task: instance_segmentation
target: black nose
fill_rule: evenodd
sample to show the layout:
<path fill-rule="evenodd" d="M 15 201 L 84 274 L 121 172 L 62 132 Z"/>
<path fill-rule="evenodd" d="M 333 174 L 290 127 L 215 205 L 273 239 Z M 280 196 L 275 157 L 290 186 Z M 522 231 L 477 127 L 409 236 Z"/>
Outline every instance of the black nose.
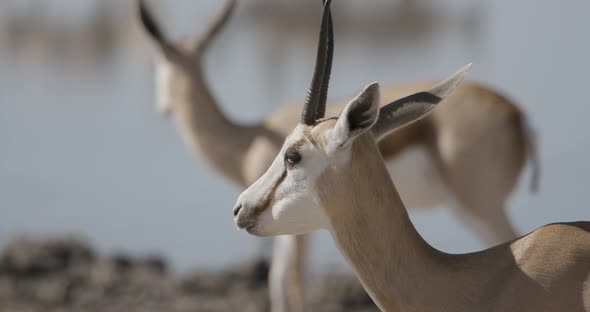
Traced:
<path fill-rule="evenodd" d="M 233 214 L 235 218 L 237 216 L 239 212 L 242 207 L 242 205 L 240 204 L 238 204 L 234 207 Z"/>

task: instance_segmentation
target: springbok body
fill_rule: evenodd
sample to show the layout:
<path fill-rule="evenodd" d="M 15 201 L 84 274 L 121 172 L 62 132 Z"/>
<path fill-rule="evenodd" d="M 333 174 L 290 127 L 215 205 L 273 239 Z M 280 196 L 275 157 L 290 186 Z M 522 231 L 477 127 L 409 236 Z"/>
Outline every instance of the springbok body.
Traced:
<path fill-rule="evenodd" d="M 235 224 L 253 235 L 262 236 L 303 234 L 320 229 L 327 229 L 374 301 L 382 311 L 438 311 L 590 311 L 590 221 L 547 225 L 525 236 L 480 252 L 456 255 L 443 253 L 430 246 L 415 229 L 391 178 L 376 141 L 390 132 L 426 115 L 459 84 L 469 67 L 469 65 L 446 80 L 427 91 L 414 94 L 380 107 L 378 83 L 371 84 L 346 106 L 338 118 L 323 118 L 322 107 L 326 102 L 306 100 L 300 123 L 288 137 L 277 156 L 263 176 L 241 194 L 234 209 Z M 317 60 L 325 49 L 325 20 L 329 18 L 330 0 L 326 0 Z M 312 83 L 309 94 L 320 94 L 327 90 L 326 85 Z M 314 80 L 326 70 L 325 61 L 317 61 Z M 426 194 L 431 190 L 420 187 L 419 192 Z"/>
<path fill-rule="evenodd" d="M 412 208 L 426 208 L 446 203 L 489 244 L 515 237 L 516 233 L 510 224 L 504 210 L 505 201 L 514 188 L 527 158 L 534 154 L 523 113 L 510 101 L 492 90 L 474 83 L 465 83 L 433 114 L 386 137 L 379 144 L 391 172 L 403 197 Z M 222 174 L 241 186 L 250 185 L 263 174 L 279 151 L 284 139 L 298 122 L 297 118 L 301 105 L 284 106 L 257 125 L 239 125 L 226 118 L 210 90 L 203 74 L 202 61 L 206 48 L 225 23 L 236 1 L 230 0 L 202 37 L 177 44 L 168 42 L 145 7 L 141 7 L 142 24 L 158 45 L 160 52 L 157 57 L 158 87 L 158 110 L 173 114 L 188 145 L 198 152 Z M 300 280 L 305 264 L 307 242 L 304 236 L 285 236 L 277 240 L 270 278 L 272 311 L 301 311 L 302 305 Z M 385 105 L 393 100 L 433 85 L 428 81 L 383 87 L 381 104 Z M 334 115 L 342 109 L 344 102 L 336 102 L 327 106 L 328 114 Z M 426 188 L 432 190 L 427 197 L 412 190 Z M 462 130 L 467 127 L 471 130 L 467 133 Z"/>

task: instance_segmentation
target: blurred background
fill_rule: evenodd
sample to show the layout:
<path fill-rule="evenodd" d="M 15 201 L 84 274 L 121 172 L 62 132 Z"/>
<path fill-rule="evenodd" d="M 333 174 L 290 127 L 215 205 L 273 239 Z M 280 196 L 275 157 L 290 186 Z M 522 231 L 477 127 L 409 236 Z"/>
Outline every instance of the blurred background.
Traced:
<path fill-rule="evenodd" d="M 173 123 L 155 112 L 153 62 L 154 48 L 141 31 L 135 17 L 134 0 L 4 0 L 0 2 L 0 246 L 20 236 L 41 237 L 70 233 L 82 236 L 104 253 L 159 254 L 168 259 L 174 272 L 182 272 L 197 267 L 218 270 L 255 257 L 260 250 L 257 239 L 235 230 L 230 211 L 241 189 L 221 177 L 200 158 L 183 145 Z M 470 61 L 474 64 L 468 78 L 501 90 L 524 109 L 537 132 L 542 165 L 541 192 L 537 195 L 529 194 L 530 167 L 525 171 L 518 189 L 509 202 L 509 216 L 522 235 L 548 222 L 590 219 L 590 210 L 585 200 L 590 175 L 587 113 L 590 103 L 585 95 L 590 69 L 589 2 L 584 0 L 558 1 L 374 0 L 368 1 L 334 0 L 336 43 L 331 98 L 349 97 L 370 81 L 388 84 L 412 80 L 441 79 Z M 317 1 L 241 0 L 226 30 L 218 37 L 206 59 L 206 75 L 225 112 L 235 121 L 256 122 L 281 105 L 303 100 L 313 67 L 320 9 Z M 222 5 L 221 1 L 155 0 L 149 2 L 169 37 L 180 39 L 198 35 Z M 474 251 L 484 247 L 475 236 L 442 208 L 412 213 L 411 217 L 424 238 L 436 247 L 448 252 Z M 318 233 L 313 243 L 313 270 L 347 268 L 327 233 Z"/>

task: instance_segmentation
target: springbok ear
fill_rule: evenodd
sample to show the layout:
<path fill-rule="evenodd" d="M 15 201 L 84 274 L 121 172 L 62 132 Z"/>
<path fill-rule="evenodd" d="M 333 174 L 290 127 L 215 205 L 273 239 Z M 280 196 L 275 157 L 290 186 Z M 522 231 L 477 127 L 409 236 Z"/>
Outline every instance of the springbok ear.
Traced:
<path fill-rule="evenodd" d="M 331 146 L 335 148 L 339 148 L 348 144 L 356 137 L 372 127 L 375 123 L 379 114 L 379 84 L 375 82 L 369 85 L 355 98 L 347 104 L 330 133 L 329 141 Z"/>
<path fill-rule="evenodd" d="M 395 101 L 380 108 L 379 118 L 372 130 L 376 138 L 379 139 L 383 137 L 393 130 L 423 117 L 433 109 L 439 103 L 457 87 L 471 67 L 471 62 L 442 82 L 436 85 L 428 91 L 416 93 Z"/>
<path fill-rule="evenodd" d="M 138 4 L 139 18 L 143 27 L 145 31 L 156 44 L 162 49 L 166 49 L 169 45 L 162 31 L 145 3 L 145 0 L 138 0 Z"/>

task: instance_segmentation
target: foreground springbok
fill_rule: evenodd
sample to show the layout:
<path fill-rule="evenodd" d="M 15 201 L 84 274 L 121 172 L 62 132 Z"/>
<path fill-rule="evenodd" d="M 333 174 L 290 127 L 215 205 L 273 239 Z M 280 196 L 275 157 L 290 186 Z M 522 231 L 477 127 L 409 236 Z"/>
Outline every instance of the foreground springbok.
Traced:
<path fill-rule="evenodd" d="M 426 209 L 443 203 L 453 207 L 453 211 L 487 242 L 492 243 L 513 238 L 516 234 L 505 213 L 505 202 L 517 184 L 518 178 L 528 158 L 535 160 L 533 141 L 528 134 L 524 114 L 511 102 L 494 91 L 473 83 L 464 83 L 431 115 L 398 130 L 395 134 L 386 136 L 380 142 L 380 150 L 408 207 Z M 263 174 L 279 151 L 286 136 L 297 123 L 301 105 L 284 106 L 257 125 L 240 125 L 228 119 L 223 113 L 211 92 L 203 73 L 203 56 L 212 41 L 226 23 L 235 4 L 235 0 L 229 0 L 201 37 L 179 43 L 169 41 L 145 6 L 140 2 L 141 21 L 147 33 L 157 45 L 159 53 L 156 57 L 158 107 L 160 111 L 171 113 L 176 119 L 186 142 L 222 174 L 241 186 L 248 186 Z M 273 311 L 302 311 L 300 276 L 304 269 L 307 245 L 304 237 L 284 236 L 277 240 L 270 278 L 271 304 Z M 386 87 L 382 91 L 382 106 L 400 97 L 428 88 L 432 82 L 418 82 Z M 341 111 L 344 103 L 335 103 L 327 106 L 328 114 L 334 115 Z"/>
<path fill-rule="evenodd" d="M 590 222 L 564 223 L 544 226 L 525 236 L 480 252 L 456 255 L 443 253 L 430 246 L 417 232 L 392 181 L 376 141 L 394 130 L 425 115 L 453 90 L 462 79 L 469 65 L 429 90 L 408 96 L 380 108 L 378 83 L 371 84 L 346 106 L 338 118 L 323 118 L 321 96 L 322 70 L 315 72 L 310 94 L 301 114 L 301 121 L 287 138 L 277 156 L 264 175 L 239 196 L 234 212 L 236 226 L 258 236 L 303 234 L 320 229 L 327 229 L 374 301 L 382 311 L 454 311 L 590 311 Z M 324 8 L 322 27 L 324 32 L 327 17 L 328 0 Z M 325 53 L 322 43 L 325 37 L 321 36 L 319 54 Z M 427 188 L 419 188 L 420 192 L 426 195 L 431 191 Z M 393 175 L 395 182 L 402 180 Z"/>

